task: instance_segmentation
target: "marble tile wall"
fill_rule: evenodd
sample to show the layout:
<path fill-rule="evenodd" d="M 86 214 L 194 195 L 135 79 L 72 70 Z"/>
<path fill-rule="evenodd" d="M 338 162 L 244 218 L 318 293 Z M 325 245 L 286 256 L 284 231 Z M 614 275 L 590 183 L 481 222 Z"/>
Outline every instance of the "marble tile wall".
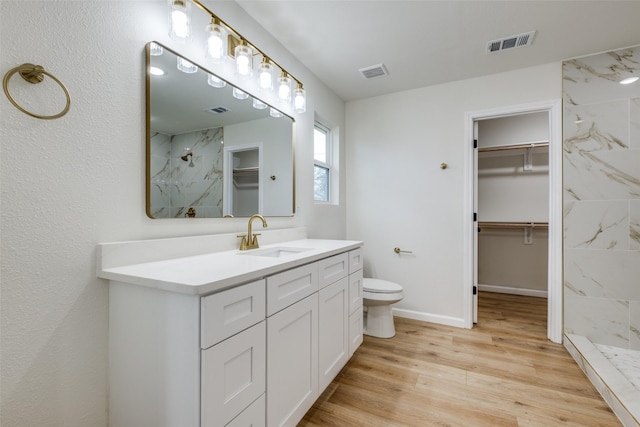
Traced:
<path fill-rule="evenodd" d="M 621 85 L 618 81 L 631 76 L 640 76 L 640 46 L 566 61 L 563 64 L 563 119 L 564 281 L 564 311 L 565 333 L 585 336 L 595 343 L 640 351 L 640 81 L 629 85 Z"/>
<path fill-rule="evenodd" d="M 195 208 L 197 217 L 222 217 L 223 171 L 223 128 L 214 128 L 170 136 L 157 133 L 151 136 L 152 151 L 151 162 L 151 212 L 155 218 L 184 217 L 189 208 Z M 186 162 L 180 158 L 189 152 L 194 153 Z"/>

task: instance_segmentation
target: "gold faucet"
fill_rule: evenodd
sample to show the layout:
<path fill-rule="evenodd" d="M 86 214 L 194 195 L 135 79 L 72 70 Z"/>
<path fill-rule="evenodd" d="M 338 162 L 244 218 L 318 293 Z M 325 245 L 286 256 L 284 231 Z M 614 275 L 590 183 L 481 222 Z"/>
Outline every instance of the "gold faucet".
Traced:
<path fill-rule="evenodd" d="M 240 235 L 236 236 L 242 238 L 241 244 L 239 249 L 242 251 L 243 250 L 255 249 L 259 248 L 257 236 L 261 234 L 258 233 L 254 234 L 252 232 L 252 221 L 257 218 L 262 221 L 263 228 L 266 228 L 268 226 L 265 218 L 262 215 L 256 214 L 250 217 L 248 221 L 248 231 L 247 235 Z"/>

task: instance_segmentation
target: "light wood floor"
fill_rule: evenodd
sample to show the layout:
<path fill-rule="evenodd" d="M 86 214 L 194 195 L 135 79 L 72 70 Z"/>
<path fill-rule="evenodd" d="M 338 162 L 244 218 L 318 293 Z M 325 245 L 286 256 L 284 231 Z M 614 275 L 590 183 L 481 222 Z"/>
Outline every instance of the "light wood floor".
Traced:
<path fill-rule="evenodd" d="M 621 426 L 617 419 L 562 345 L 552 343 L 546 339 L 546 299 L 484 292 L 480 294 L 479 324 L 471 330 L 444 326 L 401 318 L 395 318 L 397 335 L 390 339 L 379 339 L 365 336 L 364 342 L 351 360 L 307 414 L 298 426 L 545 426 Z"/>

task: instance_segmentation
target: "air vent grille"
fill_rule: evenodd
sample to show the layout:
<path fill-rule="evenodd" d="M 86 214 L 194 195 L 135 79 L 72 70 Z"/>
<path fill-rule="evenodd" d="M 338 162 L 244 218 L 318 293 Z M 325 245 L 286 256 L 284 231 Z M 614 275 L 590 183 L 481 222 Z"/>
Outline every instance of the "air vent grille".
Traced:
<path fill-rule="evenodd" d="M 487 53 L 493 53 L 514 48 L 529 46 L 532 44 L 534 36 L 537 31 L 531 31 L 529 32 L 511 36 L 496 40 L 489 41 L 487 44 Z"/>
<path fill-rule="evenodd" d="M 222 114 L 227 112 L 230 111 L 228 108 L 221 106 L 217 106 L 219 107 L 215 107 L 205 110 L 206 111 L 213 114 Z"/>
<path fill-rule="evenodd" d="M 363 78 L 369 79 L 388 75 L 389 74 L 386 68 L 383 64 L 374 65 L 357 70 L 365 77 Z"/>

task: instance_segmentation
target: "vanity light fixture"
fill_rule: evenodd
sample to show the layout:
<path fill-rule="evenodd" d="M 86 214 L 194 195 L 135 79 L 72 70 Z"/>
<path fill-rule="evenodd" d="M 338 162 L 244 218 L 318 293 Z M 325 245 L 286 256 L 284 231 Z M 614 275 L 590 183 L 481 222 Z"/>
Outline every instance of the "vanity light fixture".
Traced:
<path fill-rule="evenodd" d="M 169 18 L 169 35 L 174 41 L 181 42 L 185 42 L 189 39 L 191 34 L 190 19 L 190 3 L 186 0 L 169 0 L 170 7 Z"/>
<path fill-rule="evenodd" d="M 283 114 L 279 111 L 278 110 L 271 107 L 270 110 L 270 117 L 279 118 L 283 116 Z"/>
<path fill-rule="evenodd" d="M 153 56 L 161 56 L 164 52 L 164 48 L 160 45 L 156 43 L 152 42 L 150 44 L 150 55 Z"/>
<path fill-rule="evenodd" d="M 250 96 L 245 92 L 236 87 L 234 87 L 232 91 L 232 94 L 234 98 L 239 99 L 241 100 L 246 99 Z"/>
<path fill-rule="evenodd" d="M 248 46 L 246 40 L 242 39 L 241 44 L 236 47 L 234 51 L 236 67 L 236 74 L 241 77 L 248 78 L 252 76 L 253 72 L 253 63 L 252 65 L 253 57 L 252 59 L 253 53 L 251 47 Z"/>
<path fill-rule="evenodd" d="M 264 90 L 272 90 L 273 86 L 273 74 L 272 76 L 273 67 L 268 57 L 263 57 L 262 63 L 260 64 L 258 74 L 259 87 Z"/>
<path fill-rule="evenodd" d="M 253 108 L 262 110 L 263 109 L 267 108 L 267 104 L 256 98 L 254 98 L 252 102 L 252 104 Z"/>
<path fill-rule="evenodd" d="M 150 67 L 149 68 L 149 73 L 152 75 L 157 76 L 161 76 L 165 74 L 165 71 L 157 67 L 152 66 Z"/>
<path fill-rule="evenodd" d="M 627 85 L 635 82 L 639 80 L 640 78 L 640 77 L 635 76 L 633 77 L 625 78 L 619 82 L 620 84 Z"/>
<path fill-rule="evenodd" d="M 303 88 L 301 83 L 298 83 L 298 85 L 294 92 L 294 99 L 293 103 L 295 112 L 302 113 L 306 112 L 306 94 Z"/>
<path fill-rule="evenodd" d="M 278 80 L 278 98 L 283 102 L 287 103 L 291 101 L 291 80 L 286 72 L 283 71 L 282 75 Z"/>
<path fill-rule="evenodd" d="M 206 57 L 210 59 L 215 63 L 220 63 L 226 58 L 227 52 L 227 31 L 220 24 L 220 20 L 213 16 L 211 22 L 205 29 L 208 34 L 206 50 Z"/>
<path fill-rule="evenodd" d="M 208 74 L 207 81 L 208 84 L 213 87 L 218 88 L 222 88 L 226 86 L 226 82 L 223 80 L 214 75 L 210 74 Z"/>
<path fill-rule="evenodd" d="M 194 64 L 183 58 L 178 56 L 177 59 L 177 69 L 185 73 L 190 74 L 196 73 L 198 71 L 198 67 Z"/>
<path fill-rule="evenodd" d="M 300 81 L 294 77 L 281 66 L 216 15 L 199 0 L 169 0 L 170 8 L 170 34 L 187 34 L 180 40 L 186 40 L 190 35 L 189 25 L 190 19 L 189 10 L 189 3 L 192 2 L 211 17 L 211 24 L 206 26 L 207 36 L 206 57 L 215 62 L 222 62 L 228 56 L 234 58 L 235 62 L 236 74 L 242 78 L 249 78 L 253 76 L 253 55 L 260 55 L 262 59 L 257 74 L 257 84 L 260 89 L 266 91 L 274 90 L 278 92 L 278 98 L 283 102 L 291 105 L 293 91 L 293 107 L 296 113 L 302 113 L 306 111 L 306 94 Z M 281 69 L 282 75 L 278 80 L 278 84 L 275 88 L 273 80 L 276 68 Z M 183 22 L 186 24 L 187 30 L 181 30 L 182 26 L 178 24 Z M 297 83 L 297 89 L 292 90 L 292 82 Z M 178 15 L 177 12 L 184 12 L 184 15 Z M 176 19 L 172 18 L 176 11 Z"/>

